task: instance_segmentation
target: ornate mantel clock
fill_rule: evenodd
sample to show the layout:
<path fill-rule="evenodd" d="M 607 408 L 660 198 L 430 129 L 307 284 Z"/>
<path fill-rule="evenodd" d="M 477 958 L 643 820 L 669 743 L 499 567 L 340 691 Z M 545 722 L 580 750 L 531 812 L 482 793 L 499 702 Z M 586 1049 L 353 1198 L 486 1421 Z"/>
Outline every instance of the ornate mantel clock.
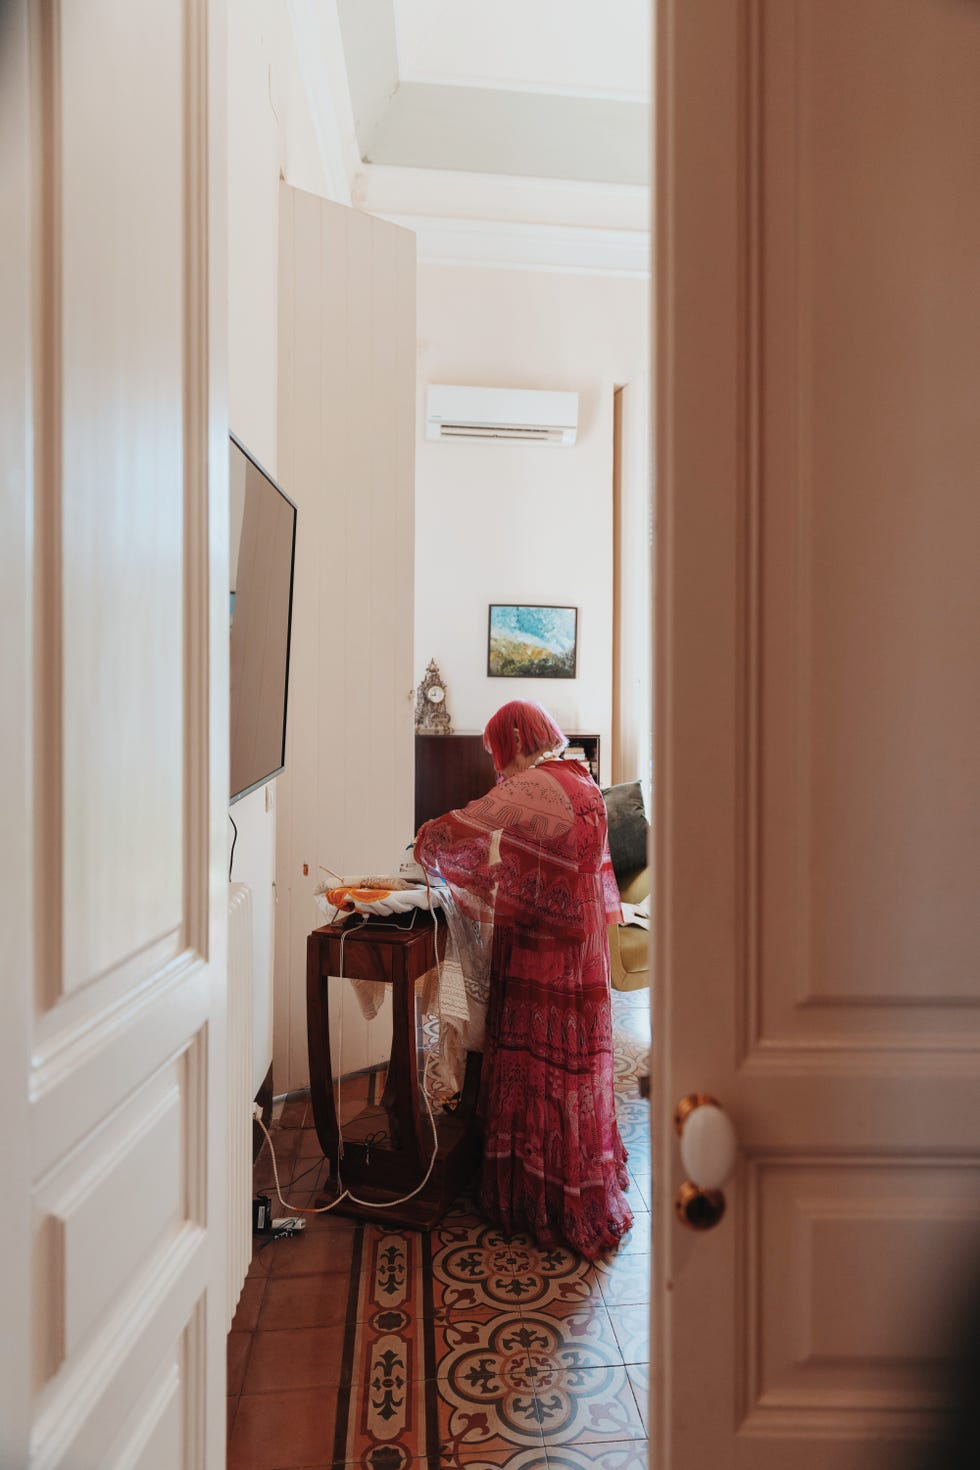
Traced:
<path fill-rule="evenodd" d="M 430 660 L 424 677 L 417 690 L 415 717 L 415 728 L 418 733 L 441 734 L 452 735 L 452 725 L 446 702 L 446 688 L 445 683 L 434 660 Z"/>

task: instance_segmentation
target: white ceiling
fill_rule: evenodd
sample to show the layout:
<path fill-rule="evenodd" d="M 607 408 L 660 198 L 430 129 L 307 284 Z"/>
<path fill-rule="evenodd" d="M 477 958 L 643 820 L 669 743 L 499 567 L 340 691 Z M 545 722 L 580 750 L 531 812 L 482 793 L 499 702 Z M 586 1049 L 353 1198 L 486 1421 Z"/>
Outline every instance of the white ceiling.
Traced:
<path fill-rule="evenodd" d="M 400 77 L 404 81 L 536 91 L 650 102 L 651 0 L 448 0 L 393 0 Z"/>
<path fill-rule="evenodd" d="M 359 150 L 363 162 L 400 167 L 645 187 L 650 169 L 649 0 L 442 0 L 340 0 L 338 5 Z"/>
<path fill-rule="evenodd" d="M 651 0 L 291 0 L 288 7 L 329 196 L 401 224 L 416 232 L 420 262 L 648 276 L 651 151 Z"/>

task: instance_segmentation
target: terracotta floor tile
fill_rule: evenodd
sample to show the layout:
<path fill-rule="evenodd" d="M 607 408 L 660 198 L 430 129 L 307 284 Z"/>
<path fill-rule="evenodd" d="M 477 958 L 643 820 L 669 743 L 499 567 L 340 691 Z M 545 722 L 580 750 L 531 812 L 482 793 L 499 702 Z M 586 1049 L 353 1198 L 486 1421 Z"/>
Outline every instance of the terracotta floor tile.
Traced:
<path fill-rule="evenodd" d="M 267 1249 L 271 1258 L 270 1271 L 272 1277 L 322 1275 L 346 1275 L 350 1268 L 354 1235 L 353 1231 L 329 1230 L 307 1231 L 298 1236 L 273 1242 Z"/>
<path fill-rule="evenodd" d="M 244 1282 L 232 1324 L 232 1330 L 248 1332 L 255 1330 L 265 1289 L 267 1277 L 263 1275 L 249 1275 Z"/>
<path fill-rule="evenodd" d="M 642 1439 L 646 1436 L 629 1379 L 624 1366 L 607 1366 L 554 1374 L 549 1382 L 538 1384 L 535 1395 L 544 1443 L 548 1445 L 573 1445 Z"/>
<path fill-rule="evenodd" d="M 252 1254 L 248 1272 L 247 1279 L 267 1278 L 270 1273 L 271 1257 L 268 1250 L 262 1250 L 262 1244 L 269 1237 L 262 1235 L 252 1235 Z"/>
<path fill-rule="evenodd" d="M 319 1388 L 241 1396 L 228 1448 L 227 1470 L 281 1470 L 284 1466 L 307 1467 L 328 1464 L 332 1457 L 336 1408 L 335 1393 Z"/>
<path fill-rule="evenodd" d="M 609 1314 L 620 1348 L 622 1361 L 628 1365 L 636 1363 L 647 1363 L 649 1359 L 649 1306 L 645 1304 L 619 1306 Z"/>
<path fill-rule="evenodd" d="M 299 1156 L 309 1159 L 324 1157 L 323 1152 L 315 1127 L 309 1122 L 299 1133 L 297 1152 Z"/>
<path fill-rule="evenodd" d="M 228 1333 L 227 1342 L 227 1392 L 229 1396 L 236 1396 L 241 1392 L 245 1369 L 252 1343 L 252 1333 L 234 1330 Z"/>
<path fill-rule="evenodd" d="M 305 1126 L 309 1105 L 309 1095 L 307 1091 L 288 1096 L 278 1120 L 278 1127 L 285 1130 L 297 1129 Z"/>
<path fill-rule="evenodd" d="M 278 1276 L 270 1279 L 263 1299 L 258 1325 L 261 1331 L 302 1330 L 313 1327 L 343 1326 L 348 1317 L 349 1284 L 344 1274 L 325 1276 Z"/>
<path fill-rule="evenodd" d="M 238 1407 L 239 1399 L 237 1395 L 227 1397 L 227 1434 L 230 1440 L 230 1438 Z"/>
<path fill-rule="evenodd" d="M 254 1334 L 242 1390 L 245 1395 L 293 1388 L 307 1388 L 339 1384 L 350 1376 L 350 1365 L 344 1365 L 344 1333 L 332 1327 L 317 1327 L 299 1330 L 273 1331 L 260 1330 Z"/>

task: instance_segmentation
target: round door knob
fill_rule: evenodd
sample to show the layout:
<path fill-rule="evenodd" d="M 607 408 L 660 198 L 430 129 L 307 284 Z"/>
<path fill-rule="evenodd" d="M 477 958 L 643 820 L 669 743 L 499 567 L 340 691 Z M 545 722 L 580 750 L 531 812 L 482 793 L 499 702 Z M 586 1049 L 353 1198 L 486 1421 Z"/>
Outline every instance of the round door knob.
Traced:
<path fill-rule="evenodd" d="M 737 1143 L 735 1131 L 730 1119 L 716 1099 L 707 1094 L 689 1094 L 675 1108 L 675 1126 L 680 1138 L 680 1153 L 684 1171 L 689 1181 L 703 1191 L 715 1191 L 728 1179 L 735 1167 Z"/>

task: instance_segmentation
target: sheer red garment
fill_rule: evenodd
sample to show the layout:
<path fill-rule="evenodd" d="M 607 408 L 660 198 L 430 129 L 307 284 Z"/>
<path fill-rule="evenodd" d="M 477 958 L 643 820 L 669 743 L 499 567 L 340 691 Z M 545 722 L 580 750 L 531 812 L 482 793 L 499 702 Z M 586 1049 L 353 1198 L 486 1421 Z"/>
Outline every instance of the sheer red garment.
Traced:
<path fill-rule="evenodd" d="M 528 1229 L 542 1246 L 565 1241 L 591 1260 L 616 1243 L 633 1222 L 626 1198 L 626 1154 L 615 1120 L 607 920 L 621 917 L 618 892 L 608 855 L 605 807 L 596 784 L 580 764 L 553 759 L 507 779 L 482 798 L 427 825 L 415 850 L 420 863 L 448 884 L 461 914 L 479 926 L 492 952 L 480 1105 L 485 1140 L 480 1204 L 511 1233 Z"/>

